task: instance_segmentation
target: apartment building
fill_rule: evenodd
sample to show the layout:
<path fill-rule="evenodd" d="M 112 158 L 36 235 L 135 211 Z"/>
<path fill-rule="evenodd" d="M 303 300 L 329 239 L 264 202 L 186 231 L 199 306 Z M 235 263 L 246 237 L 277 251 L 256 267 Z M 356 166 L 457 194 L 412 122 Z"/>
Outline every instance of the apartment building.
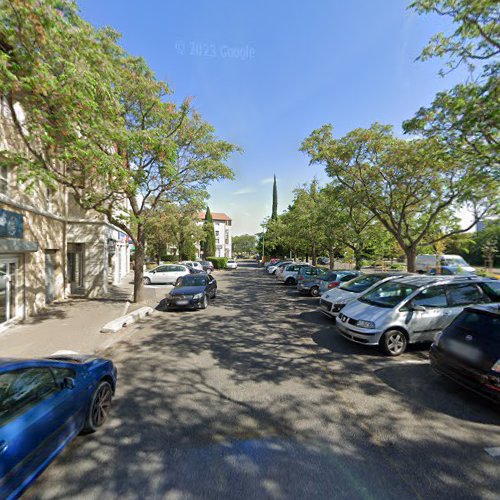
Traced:
<path fill-rule="evenodd" d="M 86 212 L 78 206 L 68 190 L 62 187 L 53 190 L 40 183 L 28 190 L 25 184 L 19 180 L 19 169 L 0 166 L 0 329 L 16 320 L 39 313 L 48 303 L 75 295 L 93 298 L 105 295 L 110 285 L 118 282 L 130 269 L 130 248 L 127 236 L 106 221 L 102 214 Z M 20 147 L 11 127 L 8 109 L 2 104 L 0 115 L 0 149 L 13 151 Z"/>
<path fill-rule="evenodd" d="M 232 220 L 226 213 L 212 213 L 216 242 L 216 257 L 223 257 L 232 258 Z M 203 223 L 205 216 L 205 212 L 200 212 L 198 215 L 200 223 Z"/>

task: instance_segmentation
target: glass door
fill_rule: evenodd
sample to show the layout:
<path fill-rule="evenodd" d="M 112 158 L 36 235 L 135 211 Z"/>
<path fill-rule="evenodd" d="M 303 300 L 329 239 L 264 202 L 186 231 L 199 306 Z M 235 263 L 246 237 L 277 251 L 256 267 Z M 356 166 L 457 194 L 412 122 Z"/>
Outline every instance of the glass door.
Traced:
<path fill-rule="evenodd" d="M 17 313 L 17 302 L 16 298 L 17 294 L 17 264 L 16 260 L 7 261 L 3 260 L 0 263 L 0 324 L 8 321 L 11 319 L 16 317 Z"/>

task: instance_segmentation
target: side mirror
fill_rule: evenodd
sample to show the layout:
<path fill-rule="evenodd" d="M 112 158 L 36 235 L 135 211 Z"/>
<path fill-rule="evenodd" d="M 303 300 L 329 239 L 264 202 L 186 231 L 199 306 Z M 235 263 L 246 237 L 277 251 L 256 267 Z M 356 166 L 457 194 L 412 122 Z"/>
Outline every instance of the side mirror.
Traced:
<path fill-rule="evenodd" d="M 65 377 L 63 380 L 62 384 L 62 388 L 65 389 L 73 389 L 75 386 L 75 381 L 73 378 L 69 377 Z"/>
<path fill-rule="evenodd" d="M 415 304 L 412 301 L 409 305 L 410 310 L 415 311 L 426 311 L 426 309 L 424 306 Z"/>

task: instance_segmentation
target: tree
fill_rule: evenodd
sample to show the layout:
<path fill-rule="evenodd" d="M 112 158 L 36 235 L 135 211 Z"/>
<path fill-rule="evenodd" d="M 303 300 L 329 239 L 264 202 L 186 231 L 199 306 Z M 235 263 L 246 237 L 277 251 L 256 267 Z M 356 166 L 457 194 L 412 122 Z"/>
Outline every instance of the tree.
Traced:
<path fill-rule="evenodd" d="M 452 154 L 436 140 L 417 140 L 407 141 L 393 137 L 391 127 L 375 124 L 369 129 L 356 129 L 340 139 L 333 139 L 331 125 L 326 125 L 312 133 L 303 143 L 301 149 L 309 155 L 311 164 L 319 163 L 325 165 L 326 171 L 336 184 L 343 187 L 352 202 L 369 210 L 395 239 L 407 257 L 408 270 L 413 272 L 418 248 L 447 238 L 451 235 L 467 231 L 481 218 L 495 209 L 498 182 L 492 172 L 474 163 L 463 163 L 463 156 Z M 473 222 L 467 228 L 459 228 L 457 218 L 453 214 L 465 204 L 472 209 Z"/>
<path fill-rule="evenodd" d="M 76 201 L 86 210 L 94 210 L 106 216 L 107 220 L 126 233 L 135 245 L 134 264 L 134 301 L 143 300 L 143 269 L 146 235 L 145 226 L 148 215 L 155 212 L 159 202 L 181 203 L 206 197 L 206 188 L 211 182 L 234 176 L 227 162 L 235 146 L 216 138 L 213 127 L 201 119 L 186 100 L 179 106 L 167 100 L 170 90 L 166 82 L 159 81 L 143 59 L 129 56 L 116 42 L 117 34 L 109 30 L 97 31 L 79 18 L 73 3 L 54 0 L 14 0 L 0 4 L 0 20 L 3 32 L 0 41 L 0 78 L 17 132 L 25 147 L 13 155 L 2 151 L 2 164 L 15 164 L 25 169 L 26 177 L 62 185 L 70 189 Z M 24 113 L 20 112 L 15 102 L 20 103 Z"/>
<path fill-rule="evenodd" d="M 276 175 L 274 175 L 273 190 L 272 210 L 272 214 L 271 219 L 273 220 L 277 220 L 278 214 L 278 199 L 277 186 Z"/>
<path fill-rule="evenodd" d="M 211 257 L 216 255 L 216 242 L 213 219 L 209 207 L 207 207 L 203 228 L 204 234 L 202 247 L 203 251 L 203 258 Z"/>
<path fill-rule="evenodd" d="M 430 107 L 421 107 L 413 119 L 407 121 L 402 125 L 407 133 L 419 134 L 426 137 L 439 137 L 450 149 L 461 152 L 468 162 L 479 162 L 491 168 L 498 168 L 498 123 L 500 82 L 498 77 L 499 71 L 500 38 L 498 1 L 494 0 L 471 1 L 467 0 L 416 0 L 409 6 L 421 15 L 430 13 L 451 19 L 454 25 L 454 30 L 451 34 L 437 33 L 422 52 L 420 59 L 425 60 L 435 57 L 447 57 L 447 71 L 441 70 L 442 76 L 464 64 L 468 67 L 470 78 L 464 83 L 458 84 L 449 90 L 438 93 Z"/>
<path fill-rule="evenodd" d="M 255 251 L 256 243 L 256 235 L 243 234 L 245 235 L 241 235 L 233 236 L 232 241 L 232 250 L 234 254 L 249 254 Z"/>

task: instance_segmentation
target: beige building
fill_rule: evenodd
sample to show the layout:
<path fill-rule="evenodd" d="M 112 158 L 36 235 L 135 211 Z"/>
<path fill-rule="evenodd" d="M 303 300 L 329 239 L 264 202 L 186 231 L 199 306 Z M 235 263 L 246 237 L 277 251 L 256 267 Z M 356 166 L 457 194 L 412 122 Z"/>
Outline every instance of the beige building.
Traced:
<path fill-rule="evenodd" d="M 212 213 L 216 243 L 216 257 L 223 257 L 232 258 L 232 220 L 226 213 Z M 206 212 L 199 212 L 198 217 L 201 225 L 205 219 Z M 199 244 L 197 248 L 198 255 L 201 259 L 200 249 Z"/>
<path fill-rule="evenodd" d="M 127 237 L 104 219 L 103 215 L 83 211 L 75 202 L 68 189 L 61 187 L 54 191 L 42 184 L 29 189 L 19 179 L 17 169 L 0 166 L 0 329 L 16 320 L 37 313 L 49 303 L 73 295 L 96 297 L 105 295 L 110 284 L 117 283 L 130 269 L 130 251 Z M 0 117 L 0 148 L 12 150 L 16 147 L 15 137 L 9 124 L 9 113 L 3 105 Z"/>

